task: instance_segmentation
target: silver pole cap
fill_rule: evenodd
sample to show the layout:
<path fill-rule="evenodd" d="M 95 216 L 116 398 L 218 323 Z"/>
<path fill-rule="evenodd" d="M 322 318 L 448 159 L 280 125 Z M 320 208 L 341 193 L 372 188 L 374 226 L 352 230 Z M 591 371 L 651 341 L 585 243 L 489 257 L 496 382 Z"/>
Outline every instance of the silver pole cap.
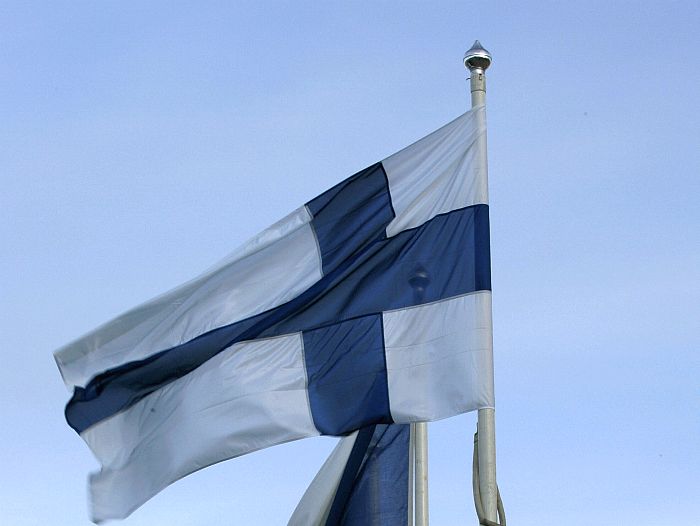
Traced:
<path fill-rule="evenodd" d="M 492 61 L 491 54 L 484 48 L 478 40 L 476 40 L 472 47 L 465 53 L 463 61 L 466 68 L 470 70 L 477 69 L 486 70 L 490 65 Z"/>

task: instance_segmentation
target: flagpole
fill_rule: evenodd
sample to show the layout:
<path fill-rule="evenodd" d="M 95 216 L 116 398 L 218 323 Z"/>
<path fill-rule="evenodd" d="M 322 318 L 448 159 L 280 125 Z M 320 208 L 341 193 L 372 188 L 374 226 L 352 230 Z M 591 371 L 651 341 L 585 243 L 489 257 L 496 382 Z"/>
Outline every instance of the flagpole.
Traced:
<path fill-rule="evenodd" d="M 411 423 L 409 426 L 409 441 L 408 474 L 409 483 L 408 486 L 408 500 L 407 504 L 408 512 L 408 526 L 414 526 L 414 476 L 415 454 L 415 424 Z"/>
<path fill-rule="evenodd" d="M 495 523 L 498 519 L 497 512 L 496 456 L 495 445 L 495 411 L 491 407 L 478 410 L 478 466 L 480 494 L 484 512 L 484 518 Z M 485 71 L 491 64 L 491 55 L 477 40 L 472 47 L 466 53 L 463 60 L 465 66 L 470 72 L 470 81 L 471 103 L 472 108 L 486 104 L 486 92 Z M 483 170 L 487 173 L 486 158 L 486 140 L 482 140 L 479 146 L 482 150 L 479 156 L 484 162 Z"/>
<path fill-rule="evenodd" d="M 428 526 L 429 522 L 428 493 L 428 445 L 427 422 L 417 422 L 414 427 L 415 433 L 415 483 L 416 487 L 415 508 L 415 526 Z"/>

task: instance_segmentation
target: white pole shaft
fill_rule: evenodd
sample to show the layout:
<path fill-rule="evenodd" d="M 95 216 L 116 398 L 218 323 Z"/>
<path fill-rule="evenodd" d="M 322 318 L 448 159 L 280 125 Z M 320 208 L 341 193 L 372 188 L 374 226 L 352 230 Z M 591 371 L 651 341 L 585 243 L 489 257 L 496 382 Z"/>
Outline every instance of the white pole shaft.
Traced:
<path fill-rule="evenodd" d="M 487 409 L 480 409 L 478 413 L 478 447 L 479 485 L 480 492 L 485 518 L 494 522 L 498 522 L 497 511 L 496 457 L 495 450 L 495 411 L 489 408 Z"/>
<path fill-rule="evenodd" d="M 414 484 L 415 444 L 415 423 L 410 423 L 409 448 L 408 471 L 408 526 L 414 526 L 414 490 L 415 492 Z"/>
<path fill-rule="evenodd" d="M 416 463 L 415 470 L 415 526 L 428 526 L 429 522 L 428 493 L 428 446 L 427 423 L 423 422 L 415 423 L 415 459 Z"/>
<path fill-rule="evenodd" d="M 495 444 L 495 409 L 488 408 L 478 410 L 478 442 L 480 491 L 485 517 L 489 520 L 498 522 L 497 511 L 496 455 Z M 485 105 L 486 99 L 486 92 L 485 71 L 478 67 L 470 70 L 470 80 L 471 102 L 472 107 Z M 478 147 L 483 149 L 480 156 L 484 161 L 484 171 L 487 172 L 486 159 L 486 140 L 482 140 Z"/>

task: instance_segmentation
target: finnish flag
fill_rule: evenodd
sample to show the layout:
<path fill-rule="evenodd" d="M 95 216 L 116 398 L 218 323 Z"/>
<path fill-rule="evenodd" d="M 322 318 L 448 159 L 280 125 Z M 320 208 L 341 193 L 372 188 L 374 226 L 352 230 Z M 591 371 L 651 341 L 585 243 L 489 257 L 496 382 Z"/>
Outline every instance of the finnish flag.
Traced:
<path fill-rule="evenodd" d="M 478 106 L 412 145 L 346 179 L 253 238 L 210 271 L 114 319 L 57 351 L 54 358 L 72 395 L 65 412 L 68 423 L 84 439 L 103 466 L 89 478 L 93 521 L 124 517 L 175 480 L 212 464 L 280 443 L 323 434 L 341 436 L 369 426 L 435 420 L 494 405 L 492 353 L 489 228 L 485 149 L 485 108 Z"/>

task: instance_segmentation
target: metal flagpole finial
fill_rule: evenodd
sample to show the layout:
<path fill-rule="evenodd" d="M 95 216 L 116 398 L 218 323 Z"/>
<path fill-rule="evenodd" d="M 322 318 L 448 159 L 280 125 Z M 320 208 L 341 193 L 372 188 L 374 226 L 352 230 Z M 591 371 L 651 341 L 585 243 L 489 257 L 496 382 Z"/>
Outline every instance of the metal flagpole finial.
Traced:
<path fill-rule="evenodd" d="M 477 39 L 473 45 L 465 54 L 463 60 L 465 67 L 471 71 L 477 69 L 486 70 L 490 65 L 492 61 L 492 56 L 481 44 Z"/>

